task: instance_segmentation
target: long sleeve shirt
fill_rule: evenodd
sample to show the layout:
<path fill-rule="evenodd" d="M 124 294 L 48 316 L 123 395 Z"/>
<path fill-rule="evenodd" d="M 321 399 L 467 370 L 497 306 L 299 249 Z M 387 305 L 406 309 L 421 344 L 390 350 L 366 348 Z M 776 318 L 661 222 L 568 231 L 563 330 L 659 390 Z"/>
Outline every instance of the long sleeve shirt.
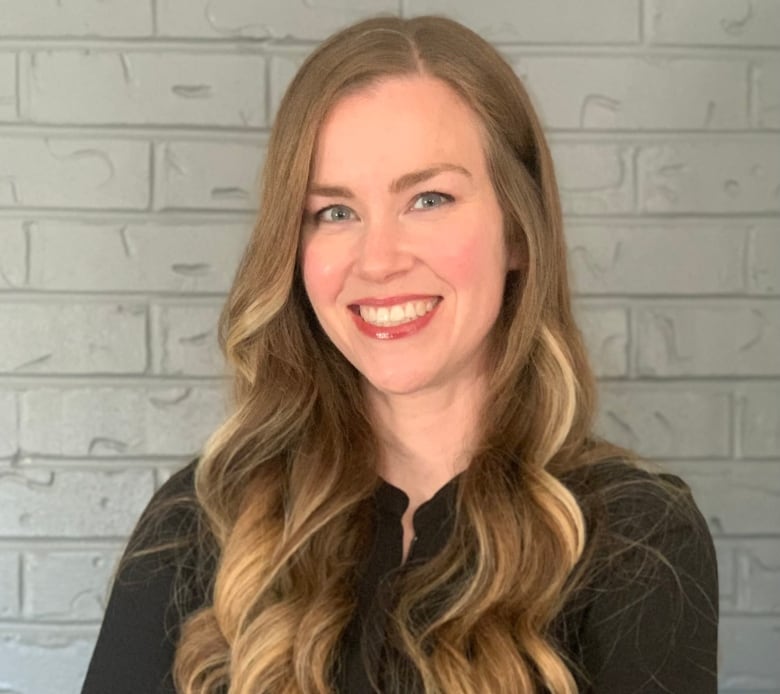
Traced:
<path fill-rule="evenodd" d="M 713 543 L 705 522 L 690 495 L 693 525 L 672 514 L 668 523 L 665 504 L 644 483 L 652 474 L 625 466 L 627 478 L 638 484 L 629 499 L 610 510 L 610 526 L 629 538 L 641 538 L 664 557 L 674 571 L 656 571 L 651 582 L 627 580 L 623 571 L 607 572 L 599 585 L 589 587 L 596 599 L 570 616 L 564 645 L 567 655 L 587 673 L 588 683 L 575 674 L 580 694 L 715 694 L 717 687 L 718 578 Z M 397 573 L 438 554 L 453 530 L 457 477 L 417 508 L 413 520 L 416 536 L 406 561 L 402 566 L 402 516 L 408 505 L 406 493 L 381 479 L 375 493 L 375 531 L 371 550 L 362 563 L 356 610 L 341 639 L 334 688 L 339 694 L 370 694 L 372 680 L 384 683 L 387 610 L 381 607 Z M 144 561 L 130 565 L 114 584 L 81 694 L 174 694 L 170 671 L 178 632 L 175 623 L 171 629 L 171 591 L 176 573 L 173 566 L 146 571 Z M 193 463 L 168 481 L 158 493 L 162 495 L 193 486 Z M 678 476 L 662 473 L 675 486 L 689 489 Z"/>

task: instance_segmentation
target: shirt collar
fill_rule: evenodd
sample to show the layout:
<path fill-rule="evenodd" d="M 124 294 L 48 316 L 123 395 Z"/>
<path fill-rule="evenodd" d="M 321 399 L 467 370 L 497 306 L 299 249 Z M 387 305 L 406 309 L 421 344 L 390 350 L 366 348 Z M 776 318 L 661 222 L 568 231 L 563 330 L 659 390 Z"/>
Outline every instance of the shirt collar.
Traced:
<path fill-rule="evenodd" d="M 435 494 L 418 507 L 414 515 L 415 524 L 420 523 L 424 524 L 441 520 L 449 516 L 453 512 L 459 481 L 463 475 L 462 471 L 437 490 Z M 409 498 L 405 492 L 384 479 L 380 477 L 374 495 L 377 507 L 381 511 L 400 519 L 408 508 Z"/>

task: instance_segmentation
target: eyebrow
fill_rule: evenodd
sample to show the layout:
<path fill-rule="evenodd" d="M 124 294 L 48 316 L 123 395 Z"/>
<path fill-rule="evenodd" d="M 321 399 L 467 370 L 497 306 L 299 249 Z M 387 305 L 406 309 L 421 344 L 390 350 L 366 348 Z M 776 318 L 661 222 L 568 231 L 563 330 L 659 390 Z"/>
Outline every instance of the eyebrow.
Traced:
<path fill-rule="evenodd" d="M 464 167 L 456 164 L 443 163 L 405 174 L 390 183 L 389 191 L 395 194 L 399 193 L 415 185 L 446 171 L 453 171 L 471 178 L 471 173 Z M 329 197 L 355 198 L 354 194 L 348 187 L 317 184 L 312 184 L 306 194 Z"/>

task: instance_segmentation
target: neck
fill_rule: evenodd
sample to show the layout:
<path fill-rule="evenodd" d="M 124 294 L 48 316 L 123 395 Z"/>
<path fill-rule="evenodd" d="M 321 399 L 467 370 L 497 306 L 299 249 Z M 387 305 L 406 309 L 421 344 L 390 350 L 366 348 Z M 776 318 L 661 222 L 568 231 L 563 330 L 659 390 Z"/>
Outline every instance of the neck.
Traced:
<path fill-rule="evenodd" d="M 484 397 L 482 381 L 463 384 L 453 384 L 446 388 L 401 395 L 380 392 L 368 386 L 368 399 L 372 418 L 382 445 L 379 473 L 384 479 L 405 492 L 410 498 L 410 511 L 433 496 L 436 491 L 468 466 L 476 436 L 477 417 Z"/>

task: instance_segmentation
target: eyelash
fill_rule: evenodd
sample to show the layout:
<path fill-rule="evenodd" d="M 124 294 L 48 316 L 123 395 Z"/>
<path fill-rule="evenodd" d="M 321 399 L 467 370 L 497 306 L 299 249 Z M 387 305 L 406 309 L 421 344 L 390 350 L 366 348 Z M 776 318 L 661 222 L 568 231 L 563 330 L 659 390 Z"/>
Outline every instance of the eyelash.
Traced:
<path fill-rule="evenodd" d="M 342 207 L 348 209 L 348 206 L 340 204 L 333 204 L 320 209 L 312 214 L 311 217 L 313 221 L 319 223 L 334 224 L 338 222 L 335 220 L 326 220 L 322 219 L 322 215 L 329 210 Z M 454 196 L 438 191 L 431 190 L 418 194 L 414 199 L 415 203 L 420 199 L 429 196 L 439 196 L 445 201 L 441 204 L 449 203 L 454 201 Z M 434 209 L 443 205 L 437 205 L 429 209 Z M 341 222 L 345 220 L 337 220 Z"/>

